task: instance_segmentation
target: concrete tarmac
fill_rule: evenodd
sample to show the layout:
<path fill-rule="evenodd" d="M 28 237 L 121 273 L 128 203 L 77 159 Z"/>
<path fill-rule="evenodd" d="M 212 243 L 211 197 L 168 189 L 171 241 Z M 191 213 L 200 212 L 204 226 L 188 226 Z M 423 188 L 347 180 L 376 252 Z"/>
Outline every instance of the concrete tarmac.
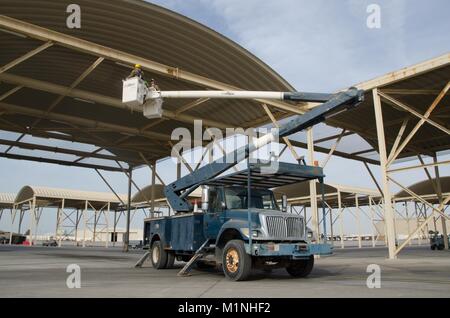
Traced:
<path fill-rule="evenodd" d="M 191 277 L 177 277 L 177 273 L 183 264 L 179 263 L 175 269 L 154 270 L 148 262 L 141 269 L 132 267 L 144 252 L 140 250 L 134 250 L 128 253 L 122 253 L 120 248 L 33 247 L 0 245 L 0 297 L 178 297 L 190 297 L 197 298 L 206 297 L 219 298 L 242 297 L 416 297 L 450 297 L 450 251 L 432 251 L 426 246 L 408 247 L 402 252 L 397 260 L 386 260 L 387 250 L 383 248 L 351 248 L 342 250 L 336 247 L 334 256 L 318 258 L 313 271 L 308 278 L 293 279 L 283 269 L 275 270 L 270 273 L 255 270 L 249 282 L 230 282 L 219 271 L 213 270 L 201 271 L 193 269 Z M 69 264 L 78 264 L 81 270 L 81 289 L 69 289 L 65 283 L 69 275 L 66 271 Z M 367 267 L 371 264 L 379 265 L 381 270 L 381 288 L 368 288 L 366 282 L 371 273 L 367 273 Z"/>

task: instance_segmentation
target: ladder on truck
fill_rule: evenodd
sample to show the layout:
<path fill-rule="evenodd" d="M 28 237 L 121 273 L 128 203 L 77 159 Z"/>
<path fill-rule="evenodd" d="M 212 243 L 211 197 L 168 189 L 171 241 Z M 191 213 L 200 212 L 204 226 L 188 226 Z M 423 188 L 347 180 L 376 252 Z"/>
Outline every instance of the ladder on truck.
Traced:
<path fill-rule="evenodd" d="M 186 264 L 179 272 L 176 276 L 189 276 L 193 266 L 198 259 L 203 256 L 204 250 L 204 248 L 208 245 L 209 241 L 209 239 L 207 239 L 195 253 L 192 257 Z M 151 254 L 151 249 L 145 253 L 138 261 L 134 266 L 136 268 L 142 268 L 142 267 L 144 263 L 148 258 Z"/>
<path fill-rule="evenodd" d="M 204 248 L 208 245 L 209 241 L 209 239 L 207 239 L 195 253 L 190 260 L 186 264 L 178 273 L 177 276 L 184 276 L 182 277 L 190 276 L 190 270 L 191 272 L 193 266 L 199 258 L 203 256 L 204 250 Z"/>

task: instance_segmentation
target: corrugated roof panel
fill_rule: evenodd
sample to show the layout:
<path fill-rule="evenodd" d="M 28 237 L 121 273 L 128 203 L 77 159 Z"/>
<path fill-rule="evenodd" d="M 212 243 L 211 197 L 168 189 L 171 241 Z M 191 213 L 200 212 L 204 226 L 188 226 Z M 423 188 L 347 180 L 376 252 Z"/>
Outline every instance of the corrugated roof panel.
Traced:
<path fill-rule="evenodd" d="M 15 203 L 21 203 L 25 201 L 32 200 L 33 197 L 41 199 L 62 199 L 84 201 L 104 202 L 105 203 L 120 203 L 120 201 L 113 193 L 109 193 L 86 191 L 66 189 L 56 188 L 37 186 L 25 186 L 20 190 L 15 199 Z M 119 195 L 124 202 L 126 201 L 127 195 Z"/>

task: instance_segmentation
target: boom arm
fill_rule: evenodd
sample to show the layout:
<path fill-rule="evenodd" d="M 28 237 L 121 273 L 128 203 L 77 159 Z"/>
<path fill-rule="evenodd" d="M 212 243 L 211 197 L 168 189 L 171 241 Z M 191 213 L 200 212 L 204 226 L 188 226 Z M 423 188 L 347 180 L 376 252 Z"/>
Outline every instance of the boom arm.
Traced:
<path fill-rule="evenodd" d="M 259 138 L 254 142 L 246 145 L 207 165 L 202 167 L 195 171 L 166 186 L 164 190 L 167 200 L 175 211 L 186 212 L 192 211 L 192 206 L 186 199 L 188 195 L 200 185 L 206 181 L 215 178 L 248 157 L 252 152 L 276 140 L 274 134 L 268 134 Z M 313 126 L 336 114 L 347 110 L 356 106 L 363 101 L 364 95 L 364 91 L 352 88 L 348 90 L 334 95 L 310 93 L 285 93 L 259 92 L 273 94 L 272 99 L 280 99 L 293 101 L 324 102 L 323 104 L 301 116 L 297 116 L 285 125 L 279 129 L 279 137 L 286 137 L 300 131 Z M 207 91 L 203 92 L 185 92 L 157 92 L 159 97 L 174 98 L 197 98 L 206 97 L 210 92 Z M 245 97 L 241 95 L 235 98 L 270 98 L 268 94 L 264 97 L 255 97 L 255 95 Z M 231 92 L 220 92 L 226 94 Z M 211 92 L 216 95 L 218 92 Z M 245 95 L 246 92 L 240 92 Z"/>

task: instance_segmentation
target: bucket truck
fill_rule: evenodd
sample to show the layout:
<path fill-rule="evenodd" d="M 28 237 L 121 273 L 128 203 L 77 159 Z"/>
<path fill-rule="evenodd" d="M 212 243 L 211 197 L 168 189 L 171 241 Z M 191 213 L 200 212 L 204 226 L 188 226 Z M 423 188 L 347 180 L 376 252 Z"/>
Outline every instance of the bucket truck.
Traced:
<path fill-rule="evenodd" d="M 144 223 L 144 244 L 149 245 L 149 251 L 135 266 L 141 266 L 146 257 L 150 257 L 153 266 L 158 269 L 172 268 L 175 260 L 187 262 L 178 275 L 186 275 L 195 263 L 199 268 L 210 265 L 220 267 L 228 279 L 236 281 L 246 280 L 249 276 L 252 268 L 270 269 L 283 267 L 292 277 L 306 277 L 314 267 L 314 255 L 327 255 L 332 253 L 332 247 L 326 241 L 313 244 L 303 216 L 287 213 L 287 197 L 282 195 L 281 208 L 272 189 L 279 186 L 313 180 L 317 180 L 323 185 L 324 174 L 322 168 L 303 164 L 280 163 L 277 170 L 270 173 L 264 172 L 264 163 L 247 164 L 247 170 L 223 176 L 220 176 L 246 158 L 254 151 L 277 140 L 275 134 L 266 134 L 221 158 L 206 165 L 166 186 L 164 191 L 167 201 L 176 213 L 172 216 L 166 216 L 146 219 Z M 285 137 L 313 126 L 338 113 L 357 106 L 363 100 L 364 92 L 354 88 L 335 94 L 288 92 L 212 91 L 156 91 L 145 86 L 138 77 L 124 82 L 123 102 L 132 107 L 143 107 L 144 115 L 153 118 L 162 116 L 163 99 L 175 98 L 275 99 L 289 101 L 323 103 L 303 115 L 295 117 L 279 129 L 279 137 Z M 187 197 L 200 186 L 202 190 L 201 209 L 197 210 Z"/>

